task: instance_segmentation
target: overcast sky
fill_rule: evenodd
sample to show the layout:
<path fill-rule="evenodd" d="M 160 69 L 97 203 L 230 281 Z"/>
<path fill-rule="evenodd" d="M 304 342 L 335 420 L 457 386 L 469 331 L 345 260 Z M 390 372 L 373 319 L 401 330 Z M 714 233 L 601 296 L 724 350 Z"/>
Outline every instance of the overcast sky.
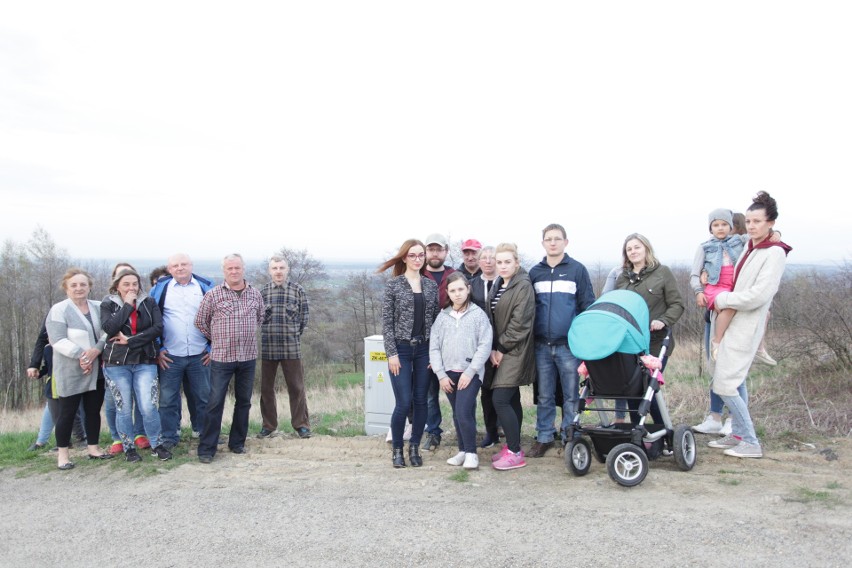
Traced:
<path fill-rule="evenodd" d="M 306 250 L 321 260 L 383 261 L 404 239 L 442 231 L 454 241 L 474 237 L 489 245 L 512 240 L 529 259 L 542 255 L 541 228 L 555 221 L 567 227 L 570 254 L 589 265 L 618 261 L 624 236 L 635 231 L 647 235 L 664 263 L 688 262 L 707 233 L 707 213 L 718 206 L 743 211 L 758 190 L 768 190 L 779 202 L 778 227 L 794 249 L 788 261 L 841 263 L 852 255 L 849 225 L 852 181 L 852 12 L 849 2 L 373 2 L 4 2 L 0 15 L 0 238 L 24 242 L 39 225 L 75 258 L 164 258 L 182 250 L 197 258 L 219 258 L 230 251 L 261 259 L 282 246 Z"/>

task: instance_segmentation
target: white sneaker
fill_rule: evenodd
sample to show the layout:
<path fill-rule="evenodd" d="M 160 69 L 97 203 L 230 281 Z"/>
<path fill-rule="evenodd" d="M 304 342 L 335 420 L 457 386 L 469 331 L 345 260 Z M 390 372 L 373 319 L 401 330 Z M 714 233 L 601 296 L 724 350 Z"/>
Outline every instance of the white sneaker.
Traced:
<path fill-rule="evenodd" d="M 462 466 L 466 460 L 466 456 L 465 452 L 458 452 L 456 455 L 448 459 L 447 462 L 449 465 L 458 466 Z"/>
<path fill-rule="evenodd" d="M 765 349 L 759 349 L 756 354 L 754 360 L 760 363 L 770 366 L 777 366 L 777 361 L 771 357 Z"/>
<path fill-rule="evenodd" d="M 743 458 L 763 458 L 762 447 L 758 444 L 753 444 L 742 441 L 735 447 L 724 450 L 724 454 L 726 455 Z"/>
<path fill-rule="evenodd" d="M 724 424 L 718 434 L 722 436 L 730 436 L 732 433 L 732 418 L 728 417 L 725 421 Z"/>
<path fill-rule="evenodd" d="M 710 441 L 707 445 L 712 448 L 720 449 L 724 449 L 726 450 L 738 446 L 741 442 L 741 440 L 730 435 L 724 437 L 717 440 Z"/>
<path fill-rule="evenodd" d="M 463 465 L 464 469 L 472 470 L 473 469 L 478 469 L 479 465 L 478 455 L 475 453 L 465 453 L 465 456 Z"/>
<path fill-rule="evenodd" d="M 706 434 L 717 434 L 722 430 L 723 426 L 721 420 L 717 420 L 710 415 L 708 415 L 702 423 L 691 428 L 695 432 Z"/>

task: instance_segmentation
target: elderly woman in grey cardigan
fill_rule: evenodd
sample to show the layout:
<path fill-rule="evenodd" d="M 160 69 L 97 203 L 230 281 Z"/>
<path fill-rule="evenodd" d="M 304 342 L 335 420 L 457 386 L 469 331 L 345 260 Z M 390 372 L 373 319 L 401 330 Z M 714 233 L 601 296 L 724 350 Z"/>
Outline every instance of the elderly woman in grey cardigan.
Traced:
<path fill-rule="evenodd" d="M 447 276 L 447 305 L 438 315 L 432 327 L 429 351 L 431 367 L 438 378 L 440 387 L 446 394 L 453 410 L 453 418 L 458 440 L 458 453 L 446 462 L 451 465 L 462 466 L 466 469 L 477 469 L 479 464 L 476 449 L 476 412 L 477 398 L 482 382 L 485 364 L 490 355 L 492 340 L 492 328 L 487 314 L 471 301 L 471 286 L 462 270 Z"/>
<path fill-rule="evenodd" d="M 764 322 L 772 300 L 777 291 L 785 268 L 786 255 L 792 248 L 781 242 L 772 242 L 769 237 L 778 215 L 776 201 L 765 192 L 759 192 L 746 212 L 746 223 L 749 242 L 735 265 L 733 291 L 719 293 L 715 302 L 715 310 L 732 309 L 736 311 L 720 343 L 715 368 L 713 372 L 712 391 L 722 398 L 732 417 L 732 434 L 708 443 L 710 447 L 722 449 L 726 455 L 743 458 L 760 458 L 763 454 L 748 409 L 747 396 L 737 391 L 745 380 L 764 333 Z"/>
<path fill-rule="evenodd" d="M 62 286 L 68 297 L 52 307 L 46 319 L 46 327 L 53 350 L 53 374 L 52 387 L 58 399 L 59 414 L 56 418 L 56 441 L 58 449 L 58 469 L 67 471 L 75 466 L 69 457 L 69 447 L 74 416 L 81 401 L 85 412 L 85 426 L 88 443 L 88 459 L 107 459 L 113 457 L 103 452 L 97 444 L 100 430 L 100 411 L 104 396 L 104 381 L 100 373 L 100 355 L 105 346 L 106 336 L 102 329 L 99 313 L 100 302 L 89 300 L 88 297 L 93 281 L 89 274 L 78 268 L 70 268 L 63 277 Z"/>

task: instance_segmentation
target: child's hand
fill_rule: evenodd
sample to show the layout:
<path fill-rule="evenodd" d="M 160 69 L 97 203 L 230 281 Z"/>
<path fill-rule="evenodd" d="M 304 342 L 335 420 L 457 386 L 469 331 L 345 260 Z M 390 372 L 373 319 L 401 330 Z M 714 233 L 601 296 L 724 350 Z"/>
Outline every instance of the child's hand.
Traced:
<path fill-rule="evenodd" d="M 707 307 L 707 303 L 705 294 L 703 292 L 699 292 L 696 296 L 696 302 L 698 306 L 699 307 L 703 307 L 701 308 Z"/>

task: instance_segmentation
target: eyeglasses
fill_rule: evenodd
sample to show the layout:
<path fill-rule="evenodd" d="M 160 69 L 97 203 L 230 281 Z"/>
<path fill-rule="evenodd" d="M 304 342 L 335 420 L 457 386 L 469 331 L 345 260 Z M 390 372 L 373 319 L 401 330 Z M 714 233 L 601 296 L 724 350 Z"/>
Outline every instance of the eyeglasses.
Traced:
<path fill-rule="evenodd" d="M 410 253 L 406 255 L 409 260 L 420 260 L 425 259 L 425 253 L 420 253 L 416 254 L 414 253 Z"/>

